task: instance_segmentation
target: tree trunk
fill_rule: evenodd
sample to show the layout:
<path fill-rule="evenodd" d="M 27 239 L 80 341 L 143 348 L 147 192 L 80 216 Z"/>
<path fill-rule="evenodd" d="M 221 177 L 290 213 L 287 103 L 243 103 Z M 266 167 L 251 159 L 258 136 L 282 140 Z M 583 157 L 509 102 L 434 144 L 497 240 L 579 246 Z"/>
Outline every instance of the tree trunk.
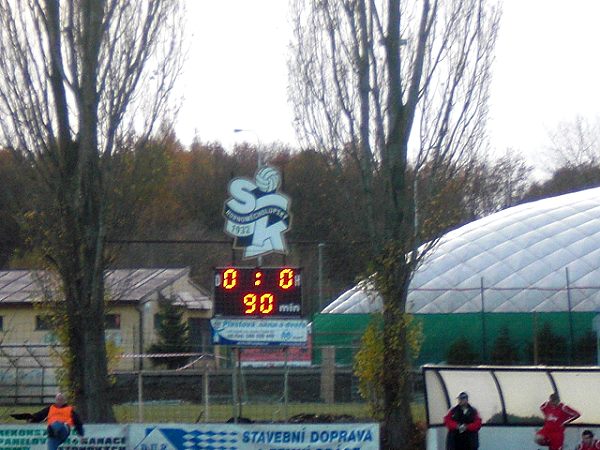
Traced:
<path fill-rule="evenodd" d="M 380 290 L 386 301 L 384 309 L 384 363 L 383 374 L 384 402 L 383 441 L 385 449 L 394 449 L 403 450 L 409 448 L 414 427 L 411 410 L 412 391 L 410 381 L 410 346 L 408 338 L 408 322 L 405 312 L 406 300 L 411 271 L 409 264 L 399 262 L 399 256 L 404 254 L 403 246 L 392 243 L 386 248 L 381 265 Z"/>
<path fill-rule="evenodd" d="M 109 394 L 108 376 L 106 362 L 105 342 L 104 327 L 93 326 L 95 327 L 88 327 L 84 334 L 84 358 L 82 358 L 82 364 L 87 368 L 88 372 L 83 374 L 83 397 L 80 401 L 81 408 L 86 411 L 89 422 L 107 423 L 115 421 L 111 402 L 107 401 Z M 104 317 L 104 312 L 96 312 L 94 317 Z M 96 304 L 102 305 L 102 301 Z"/>
<path fill-rule="evenodd" d="M 89 224 L 70 229 L 73 236 L 71 241 L 78 250 L 74 252 L 67 252 L 63 261 L 57 265 L 62 276 L 65 295 L 66 310 L 64 316 L 66 323 L 66 341 L 68 354 L 66 365 L 68 369 L 71 392 L 74 396 L 73 400 L 86 423 L 110 423 L 115 421 L 110 400 L 104 329 L 104 321 L 97 318 L 104 318 L 103 268 L 90 265 L 98 258 L 96 251 L 102 251 L 103 244 L 96 244 L 91 249 L 85 239 L 95 236 L 100 227 Z M 68 259 L 71 255 L 79 255 L 78 260 Z"/>
<path fill-rule="evenodd" d="M 78 404 L 86 414 L 87 420 L 91 422 L 114 422 L 114 416 L 108 394 L 108 379 L 104 327 L 104 321 L 96 318 L 104 318 L 104 256 L 103 215 L 101 199 L 103 190 L 100 179 L 100 171 L 97 167 L 97 159 L 93 153 L 90 157 L 90 169 L 87 177 L 81 180 L 83 200 L 80 213 L 81 224 L 80 233 L 79 268 L 81 276 L 79 281 L 78 302 L 84 313 L 74 315 L 79 322 L 82 346 L 80 354 L 74 355 L 73 364 L 76 368 L 74 381 L 76 385 L 81 387 L 81 393 L 77 397 Z"/>
<path fill-rule="evenodd" d="M 108 392 L 107 368 L 104 331 L 104 273 L 107 227 L 117 227 L 116 219 L 106 214 L 112 212 L 114 187 L 103 178 L 108 172 L 105 162 L 111 160 L 117 142 L 128 142 L 133 135 L 144 141 L 168 112 L 168 98 L 181 67 L 181 37 L 179 2 L 171 0 L 150 0 L 131 2 L 96 0 L 37 0 L 33 2 L 0 0 L 0 42 L 4 63 L 0 68 L 0 108 L 4 113 L 0 136 L 16 154 L 24 154 L 34 173 L 32 183 L 39 183 L 40 199 L 32 215 L 33 229 L 31 236 L 61 278 L 65 302 L 57 302 L 54 315 L 60 339 L 66 346 L 65 362 L 69 376 L 70 390 L 85 419 L 90 422 L 109 422 L 114 420 Z M 130 117 L 136 109 L 145 111 L 142 119 Z M 135 95 L 144 88 L 145 95 Z M 32 25 L 24 30 L 22 23 Z"/>
<path fill-rule="evenodd" d="M 410 278 L 418 263 L 434 246 L 439 233 L 446 227 L 424 207 L 416 208 L 418 170 L 423 164 L 444 165 L 452 169 L 458 161 L 464 160 L 467 149 L 475 149 L 484 136 L 479 127 L 484 123 L 490 67 L 499 17 L 496 7 L 487 7 L 484 0 L 441 2 L 437 0 L 419 0 L 411 4 L 402 0 L 387 0 L 380 2 L 330 0 L 326 2 L 298 2 L 296 18 L 296 77 L 302 81 L 296 100 L 296 111 L 303 124 L 307 141 L 316 142 L 340 162 L 339 153 L 344 153 L 360 170 L 367 224 L 374 252 L 378 256 L 374 265 L 375 286 L 383 298 L 384 320 L 384 367 L 382 378 L 384 394 L 384 448 L 407 449 L 414 431 L 410 407 L 411 394 L 410 369 L 406 306 Z M 409 166 L 408 144 L 418 108 L 421 128 L 413 134 L 415 165 Z M 439 202 L 435 192 L 421 192 L 419 198 L 426 207 Z M 434 181 L 442 184 L 453 181 L 452 170 L 447 171 Z M 418 19 L 410 9 L 419 5 L 421 10 Z M 423 220 L 416 224 L 417 211 Z M 419 247 L 420 242 L 430 242 L 427 246 Z M 383 196 L 378 189 L 383 186 Z"/>

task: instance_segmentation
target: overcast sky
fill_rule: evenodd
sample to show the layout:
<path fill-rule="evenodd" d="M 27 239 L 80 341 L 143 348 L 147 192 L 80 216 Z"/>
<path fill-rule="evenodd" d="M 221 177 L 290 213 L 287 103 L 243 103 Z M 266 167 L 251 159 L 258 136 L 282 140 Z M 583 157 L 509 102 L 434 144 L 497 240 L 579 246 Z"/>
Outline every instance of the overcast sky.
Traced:
<path fill-rule="evenodd" d="M 240 141 L 264 143 L 278 141 L 295 145 L 291 108 L 287 102 L 287 51 L 291 33 L 286 0 L 188 0 L 188 32 L 191 44 L 186 71 L 180 82 L 180 88 L 184 94 L 184 101 L 175 129 L 185 144 L 189 144 L 195 134 L 203 141 L 219 141 L 227 148 Z M 548 145 L 548 134 L 562 121 L 572 121 L 578 115 L 595 121 L 600 115 L 600 42 L 600 0 L 504 0 L 503 16 L 494 69 L 489 129 L 492 148 L 501 153 L 509 147 L 524 154 L 528 160 L 540 167 L 545 163 L 540 156 Z M 233 133 L 234 128 L 252 130 L 244 133 Z"/>
<path fill-rule="evenodd" d="M 600 18 L 600 0 L 505 0 L 501 32 L 497 47 L 491 96 L 491 114 L 489 126 L 491 143 L 499 152 L 509 147 L 519 150 L 539 166 L 545 163 L 539 156 L 548 146 L 548 136 L 560 122 L 573 121 L 577 115 L 595 122 L 600 116 L 600 28 L 597 23 Z"/>
<path fill-rule="evenodd" d="M 218 141 L 229 147 L 235 142 L 267 142 L 278 141 L 295 144 L 291 109 L 287 103 L 287 51 L 291 36 L 288 17 L 288 0 L 188 0 L 188 31 L 191 41 L 186 71 L 181 80 L 185 90 L 184 103 L 177 122 L 176 132 L 185 143 L 189 143 L 196 134 L 203 141 Z M 235 128 L 253 130 L 245 133 L 232 133 Z"/>

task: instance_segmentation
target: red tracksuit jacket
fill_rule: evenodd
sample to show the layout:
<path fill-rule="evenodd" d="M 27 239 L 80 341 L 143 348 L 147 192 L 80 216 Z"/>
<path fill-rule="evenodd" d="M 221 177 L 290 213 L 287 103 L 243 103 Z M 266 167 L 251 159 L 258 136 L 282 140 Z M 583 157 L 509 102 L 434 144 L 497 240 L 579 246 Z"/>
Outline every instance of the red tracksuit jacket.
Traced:
<path fill-rule="evenodd" d="M 557 432 L 563 430 L 566 424 L 580 417 L 580 413 L 568 406 L 562 403 L 555 405 L 547 401 L 543 404 L 542 404 L 540 408 L 544 415 L 544 420 L 545 420 L 543 428 L 551 432 Z"/>
<path fill-rule="evenodd" d="M 600 441 L 593 439 L 591 443 L 588 445 L 584 444 L 583 442 L 579 444 L 576 448 L 576 450 L 596 450 L 600 449 Z"/>

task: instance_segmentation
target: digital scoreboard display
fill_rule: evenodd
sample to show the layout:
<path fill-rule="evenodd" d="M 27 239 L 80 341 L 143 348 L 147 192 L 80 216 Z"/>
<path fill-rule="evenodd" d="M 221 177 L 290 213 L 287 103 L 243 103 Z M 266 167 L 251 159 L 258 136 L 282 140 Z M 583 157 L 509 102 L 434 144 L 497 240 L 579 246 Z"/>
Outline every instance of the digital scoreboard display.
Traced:
<path fill-rule="evenodd" d="M 214 315 L 222 316 L 258 318 L 279 317 L 300 317 L 302 312 L 301 273 L 300 268 L 286 267 L 253 268 L 243 267 L 222 267 L 215 269 L 214 277 Z"/>

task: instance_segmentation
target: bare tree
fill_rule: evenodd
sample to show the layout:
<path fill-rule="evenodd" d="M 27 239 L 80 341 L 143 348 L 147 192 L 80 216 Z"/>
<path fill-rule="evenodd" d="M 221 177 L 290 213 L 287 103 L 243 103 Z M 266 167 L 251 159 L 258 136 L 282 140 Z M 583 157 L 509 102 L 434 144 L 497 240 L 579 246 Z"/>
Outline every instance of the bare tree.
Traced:
<path fill-rule="evenodd" d="M 510 148 L 502 156 L 494 160 L 485 159 L 481 158 L 479 163 L 473 170 L 471 175 L 464 180 L 464 184 L 467 185 L 466 194 L 464 199 L 469 218 L 473 220 L 513 206 L 523 201 L 531 183 L 530 179 L 533 168 L 527 163 L 523 157 Z"/>
<path fill-rule="evenodd" d="M 181 11 L 176 0 L 96 0 L 92 1 L 64 0 L 0 0 L 0 52 L 3 62 L 0 68 L 0 127 L 4 144 L 25 159 L 32 171 L 40 199 L 27 215 L 33 230 L 32 239 L 39 240 L 45 257 L 60 275 L 64 297 L 64 322 L 60 332 L 69 351 L 70 361 L 68 371 L 70 386 L 76 402 L 88 421 L 97 422 L 114 420 L 109 398 L 104 330 L 104 293 L 105 242 L 111 227 L 110 219 L 115 205 L 110 204 L 113 170 L 113 156 L 121 149 L 150 136 L 156 123 L 168 113 L 168 98 L 181 67 Z"/>
<path fill-rule="evenodd" d="M 571 121 L 559 123 L 554 130 L 549 133 L 550 144 L 547 149 L 545 157 L 547 163 L 545 167 L 548 177 L 534 181 L 525 196 L 528 201 L 596 187 L 600 184 L 600 118 L 592 120 L 581 117 L 576 117 Z"/>
<path fill-rule="evenodd" d="M 330 153 L 333 163 L 352 161 L 359 167 L 366 220 L 375 257 L 376 285 L 384 300 L 384 367 L 381 374 L 384 391 L 384 444 L 387 448 L 408 449 L 413 426 L 410 411 L 409 359 L 405 314 L 408 285 L 415 268 L 436 242 L 430 239 L 431 222 L 437 219 L 427 215 L 433 208 L 426 204 L 438 201 L 446 183 L 472 163 L 472 157 L 484 146 L 490 72 L 500 15 L 499 8 L 485 0 L 313 0 L 309 2 L 292 1 L 295 39 L 290 67 L 290 96 L 295 108 L 298 133 L 305 145 Z M 427 183 L 421 183 L 420 170 L 427 170 Z"/>
<path fill-rule="evenodd" d="M 565 167 L 573 167 L 598 166 L 600 159 L 600 117 L 593 122 L 578 115 L 573 121 L 560 123 L 550 134 L 551 145 L 548 147 L 555 164 L 555 169 Z"/>

